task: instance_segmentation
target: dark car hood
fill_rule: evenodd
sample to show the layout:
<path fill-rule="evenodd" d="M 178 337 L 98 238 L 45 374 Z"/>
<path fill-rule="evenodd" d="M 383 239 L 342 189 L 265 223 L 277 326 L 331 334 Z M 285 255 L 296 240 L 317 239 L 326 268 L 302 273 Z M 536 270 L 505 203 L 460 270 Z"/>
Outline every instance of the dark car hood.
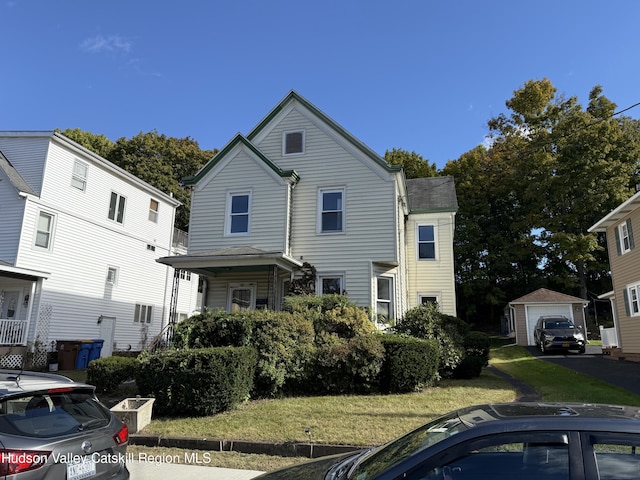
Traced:
<path fill-rule="evenodd" d="M 257 480 L 273 480 L 277 479 L 282 480 L 324 480 L 327 473 L 334 465 L 349 457 L 358 455 L 358 453 L 351 452 L 347 454 L 332 455 L 327 457 L 323 457 L 318 459 L 266 473 L 254 478 Z"/>

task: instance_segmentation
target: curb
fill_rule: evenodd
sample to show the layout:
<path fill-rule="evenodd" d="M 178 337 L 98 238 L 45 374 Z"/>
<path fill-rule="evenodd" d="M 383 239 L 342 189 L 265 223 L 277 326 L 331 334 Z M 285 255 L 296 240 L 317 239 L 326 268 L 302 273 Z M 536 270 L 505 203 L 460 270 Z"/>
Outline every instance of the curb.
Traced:
<path fill-rule="evenodd" d="M 367 447 L 359 446 L 288 442 L 284 443 L 278 443 L 247 441 L 228 440 L 188 437 L 166 437 L 151 435 L 130 434 L 129 439 L 129 444 L 134 445 L 152 447 L 164 447 L 216 451 L 222 452 L 229 451 L 252 454 L 261 454 L 286 457 L 299 457 L 316 458 L 334 454 L 347 453 L 361 450 Z"/>

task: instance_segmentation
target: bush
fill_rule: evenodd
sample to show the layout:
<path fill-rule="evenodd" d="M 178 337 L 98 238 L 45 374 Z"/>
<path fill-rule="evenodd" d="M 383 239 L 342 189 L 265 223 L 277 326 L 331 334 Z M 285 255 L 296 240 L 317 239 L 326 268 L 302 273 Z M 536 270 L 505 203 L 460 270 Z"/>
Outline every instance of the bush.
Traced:
<path fill-rule="evenodd" d="M 103 358 L 96 359 L 89 362 L 87 369 L 87 383 L 96 386 L 97 393 L 108 393 L 115 392 L 122 383 L 135 378 L 135 374 L 139 364 L 137 358 L 132 357 L 112 356 Z"/>
<path fill-rule="evenodd" d="M 453 373 L 453 377 L 457 379 L 469 379 L 479 377 L 481 373 L 482 369 L 485 364 L 483 358 L 475 356 L 468 356 L 464 358 L 456 368 Z"/>
<path fill-rule="evenodd" d="M 314 330 L 311 322 L 298 313 L 278 312 L 267 310 L 257 310 L 232 313 L 216 310 L 191 317 L 176 326 L 175 346 L 179 348 L 200 348 L 234 346 L 250 346 L 258 350 L 258 359 L 253 397 L 271 397 L 286 391 L 298 389 L 300 384 L 304 382 L 305 366 L 313 354 Z"/>
<path fill-rule="evenodd" d="M 490 337 L 484 333 L 480 332 L 469 332 L 464 339 L 463 344 L 465 351 L 465 356 L 453 372 L 455 378 L 463 379 L 474 378 L 480 376 L 483 367 L 488 365 L 491 342 Z"/>
<path fill-rule="evenodd" d="M 424 387 L 434 384 L 437 377 L 439 361 L 439 344 L 434 340 L 429 340 L 390 334 L 380 335 L 385 351 L 385 356 L 380 379 L 381 391 L 385 393 L 402 393 L 418 391 Z"/>
<path fill-rule="evenodd" d="M 332 394 L 361 393 L 369 393 L 379 391 L 379 383 L 380 373 L 384 359 L 384 349 L 378 335 L 368 335 L 346 339 L 333 335 L 325 335 L 323 344 L 318 348 L 315 360 L 310 367 L 313 380 L 307 384 L 307 393 Z"/>
<path fill-rule="evenodd" d="M 193 349 L 180 351 L 172 350 L 141 357 L 140 366 L 136 375 L 136 383 L 141 394 L 155 396 L 154 410 L 160 415 L 185 416 L 207 416 L 231 409 L 249 398 L 253 383 L 257 361 L 257 352 L 251 347 L 224 347 L 220 348 Z"/>
<path fill-rule="evenodd" d="M 464 338 L 461 332 L 465 330 L 465 323 L 461 320 L 451 316 L 440 314 L 437 304 L 428 304 L 416 307 L 407 311 L 403 320 L 393 328 L 394 332 L 424 339 L 436 339 L 440 347 L 440 361 L 438 369 L 439 377 L 450 377 L 455 369 L 464 357 Z"/>

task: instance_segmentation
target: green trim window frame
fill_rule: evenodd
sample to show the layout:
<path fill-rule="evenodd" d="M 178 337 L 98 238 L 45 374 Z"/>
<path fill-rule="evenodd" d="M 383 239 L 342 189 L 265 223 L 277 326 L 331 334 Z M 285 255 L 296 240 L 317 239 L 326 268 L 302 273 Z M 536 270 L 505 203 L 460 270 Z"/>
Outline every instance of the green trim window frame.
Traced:
<path fill-rule="evenodd" d="M 305 153 L 305 130 L 293 130 L 283 132 L 283 141 L 282 152 L 283 156 L 294 155 L 300 155 Z"/>
<path fill-rule="evenodd" d="M 109 219 L 116 222 L 116 223 L 123 224 L 124 220 L 125 209 L 126 203 L 126 197 L 112 191 L 110 196 L 110 200 L 108 216 Z"/>
<path fill-rule="evenodd" d="M 433 224 L 418 224 L 416 227 L 416 236 L 417 260 L 436 260 L 437 258 L 436 251 L 437 253 L 436 242 L 436 226 Z"/>
<path fill-rule="evenodd" d="M 38 217 L 36 228 L 35 240 L 34 242 L 35 246 L 49 250 L 51 249 L 52 244 L 55 219 L 55 215 L 40 210 Z"/>
<path fill-rule="evenodd" d="M 150 324 L 152 320 L 152 311 L 153 309 L 151 305 L 140 304 L 136 304 L 134 314 L 134 323 L 145 323 Z"/>
<path fill-rule="evenodd" d="M 250 232 L 250 224 L 252 191 L 237 191 L 235 192 L 228 192 L 227 196 L 226 217 L 226 222 L 225 233 L 230 236 L 239 235 L 248 235 Z"/>
<path fill-rule="evenodd" d="M 71 186 L 85 192 L 86 187 L 88 168 L 87 164 L 75 158 L 74 165 L 71 180 Z"/>
<path fill-rule="evenodd" d="M 345 274 L 341 272 L 338 273 L 333 272 L 329 273 L 317 274 L 317 283 L 316 290 L 319 295 L 330 294 L 345 294 Z"/>
<path fill-rule="evenodd" d="M 318 190 L 318 218 L 317 233 L 322 234 L 341 234 L 345 232 L 345 187 L 334 187 L 332 188 L 322 188 Z"/>

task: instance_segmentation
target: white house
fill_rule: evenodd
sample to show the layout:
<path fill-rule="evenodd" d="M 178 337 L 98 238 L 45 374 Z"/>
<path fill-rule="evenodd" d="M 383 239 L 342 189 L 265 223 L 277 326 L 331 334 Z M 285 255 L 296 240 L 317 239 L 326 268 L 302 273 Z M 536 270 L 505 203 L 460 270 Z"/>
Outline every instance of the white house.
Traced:
<path fill-rule="evenodd" d="M 49 131 L 1 131 L 0 136 L 0 215 L 3 230 L 0 239 L 0 345 L 4 347 L 3 366 L 20 366 L 23 351 L 34 344 L 37 352 L 59 340 L 86 339 L 103 339 L 104 343 L 101 354 L 108 357 L 115 350 L 140 350 L 159 334 L 169 319 L 174 270 L 156 262 L 156 258 L 185 251 L 173 240 L 175 210 L 180 202 L 58 133 Z M 179 279 L 182 295 L 174 301 L 176 314 L 192 314 L 196 303 L 198 277 L 187 279 Z"/>
<path fill-rule="evenodd" d="M 315 289 L 317 293 L 344 293 L 354 302 L 369 309 L 377 318 L 392 321 L 401 317 L 407 309 L 423 302 L 437 301 L 444 313 L 456 315 L 452 243 L 457 203 L 453 179 L 449 176 L 406 181 L 401 167 L 391 165 L 304 98 L 292 91 L 247 135 L 238 134 L 195 175 L 183 181 L 192 188 L 192 197 L 188 251 L 186 255 L 161 258 L 159 262 L 196 273 L 204 277 L 204 305 L 229 310 L 261 308 L 279 309 L 292 279 L 299 277 L 306 262 L 315 269 Z"/>

